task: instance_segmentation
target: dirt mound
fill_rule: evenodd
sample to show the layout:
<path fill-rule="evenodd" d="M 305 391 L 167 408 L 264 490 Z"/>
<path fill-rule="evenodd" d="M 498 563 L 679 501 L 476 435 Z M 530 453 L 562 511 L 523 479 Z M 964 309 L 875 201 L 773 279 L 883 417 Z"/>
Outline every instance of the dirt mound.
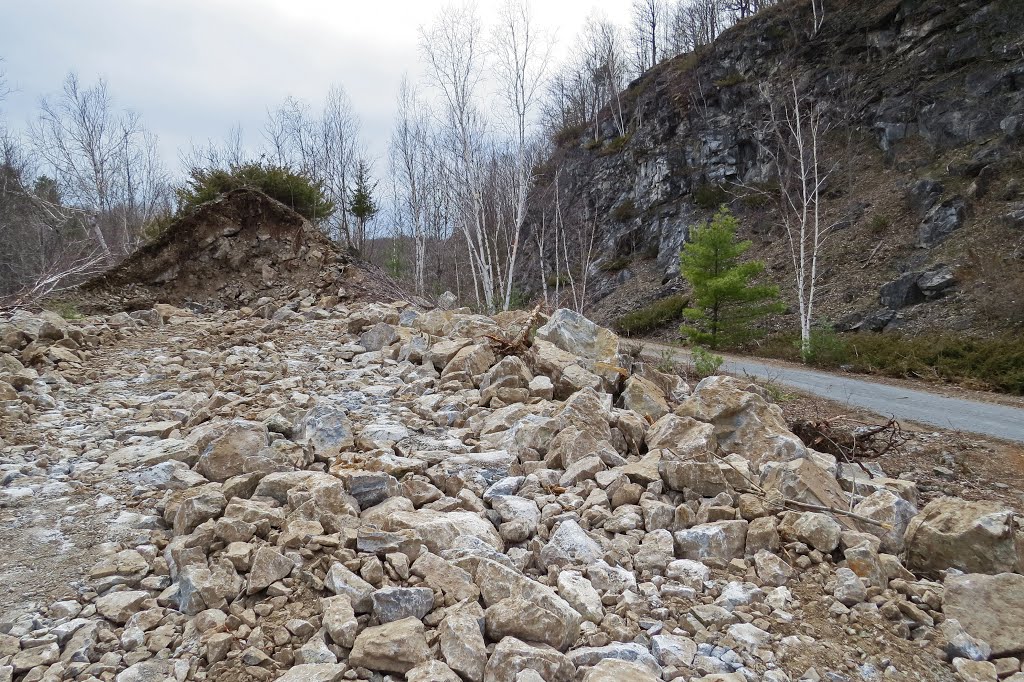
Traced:
<path fill-rule="evenodd" d="M 262 297 L 280 300 L 299 296 L 334 297 L 345 300 L 395 301 L 413 299 L 391 278 L 374 265 L 358 260 L 350 251 L 334 243 L 298 213 L 256 189 L 241 188 L 199 206 L 176 219 L 157 239 L 145 245 L 121 264 L 82 285 L 74 296 L 85 310 L 148 308 L 155 303 L 222 308 L 236 308 L 255 305 Z"/>

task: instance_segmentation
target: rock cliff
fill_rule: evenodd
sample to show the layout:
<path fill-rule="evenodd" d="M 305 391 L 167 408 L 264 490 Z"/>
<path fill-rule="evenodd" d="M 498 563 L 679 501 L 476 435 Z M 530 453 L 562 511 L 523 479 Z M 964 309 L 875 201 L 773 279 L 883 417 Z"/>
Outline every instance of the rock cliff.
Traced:
<path fill-rule="evenodd" d="M 835 169 L 825 188 L 825 211 L 837 227 L 822 253 L 820 315 L 853 328 L 891 329 L 910 327 L 969 329 L 1017 324 L 1024 322 L 1024 241 L 1024 196 L 1021 192 L 1024 127 L 1024 9 L 1010 0 L 945 3 L 928 0 L 884 0 L 876 3 L 830 2 L 823 29 L 810 36 L 810 3 L 783 2 L 733 27 L 707 49 L 661 63 L 621 94 L 628 131 L 620 137 L 607 110 L 600 115 L 598 140 L 591 129 L 562 131 L 561 144 L 541 170 L 534 197 L 538 210 L 533 230 L 539 229 L 539 207 L 549 201 L 557 172 L 565 215 L 597 219 L 596 254 L 589 273 L 596 318 L 606 320 L 679 288 L 677 255 L 691 225 L 706 219 L 720 203 L 729 203 L 756 244 L 750 255 L 768 261 L 770 274 L 788 296 L 792 288 L 790 255 L 772 191 L 773 173 L 764 147 L 767 106 L 761 86 L 795 83 L 808 102 L 823 107 L 831 130 L 824 138 L 825 166 Z M 539 293 L 537 249 L 532 249 L 522 287 Z"/>

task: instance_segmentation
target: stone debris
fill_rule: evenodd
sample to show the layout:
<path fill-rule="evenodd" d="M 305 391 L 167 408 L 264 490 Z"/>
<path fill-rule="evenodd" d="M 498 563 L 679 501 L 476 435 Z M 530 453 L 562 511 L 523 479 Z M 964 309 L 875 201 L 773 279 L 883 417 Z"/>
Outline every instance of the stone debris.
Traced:
<path fill-rule="evenodd" d="M 550 315 L 521 356 L 501 357 L 495 338 L 516 339 L 527 313 L 485 317 L 462 309 L 421 311 L 403 303 L 344 303 L 303 294 L 235 311 L 197 313 L 167 305 L 69 322 L 51 313 L 17 313 L 0 324 L 0 517 L 7 584 L 0 588 L 0 681 L 284 680 L 291 682 L 351 680 L 795 682 L 799 680 L 1020 680 L 1024 643 L 1024 535 L 1018 515 L 994 503 L 938 497 L 919 510 L 914 482 L 871 475 L 802 445 L 760 388 L 730 377 L 710 377 L 692 387 L 621 353 L 616 336 L 568 309 Z"/>

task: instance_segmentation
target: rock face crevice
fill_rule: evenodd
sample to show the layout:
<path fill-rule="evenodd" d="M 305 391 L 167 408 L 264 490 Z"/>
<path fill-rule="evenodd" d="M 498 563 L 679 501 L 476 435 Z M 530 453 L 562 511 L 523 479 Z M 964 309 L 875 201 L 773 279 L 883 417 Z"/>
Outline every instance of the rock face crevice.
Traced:
<path fill-rule="evenodd" d="M 896 678 L 990 680 L 999 673 L 1018 682 L 1024 621 L 1024 530 L 1017 515 L 997 504 L 937 496 L 924 504 L 914 482 L 874 475 L 805 446 L 761 388 L 731 377 L 711 376 L 694 385 L 622 353 L 617 336 L 567 309 L 553 312 L 518 356 L 500 356 L 533 315 L 418 310 L 405 303 L 320 305 L 304 300 L 279 303 L 288 324 L 275 324 L 248 308 L 199 314 L 171 306 L 67 322 L 52 314 L 19 314 L 0 324 L 0 576 L 0 680 L 440 680 L 673 680 L 718 682 Z"/>

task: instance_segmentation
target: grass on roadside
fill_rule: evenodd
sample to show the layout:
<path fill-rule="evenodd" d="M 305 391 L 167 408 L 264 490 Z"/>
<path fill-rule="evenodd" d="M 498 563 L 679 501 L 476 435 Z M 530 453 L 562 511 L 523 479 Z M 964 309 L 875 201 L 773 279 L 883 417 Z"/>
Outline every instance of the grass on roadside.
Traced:
<path fill-rule="evenodd" d="M 930 381 L 955 383 L 972 389 L 991 390 L 1024 396 L 1024 345 L 1019 336 L 1007 334 L 991 338 L 976 338 L 947 335 L 914 337 L 891 334 L 839 334 L 825 330 L 817 330 L 813 333 L 808 365 L 825 368 L 843 367 L 852 371 L 901 378 L 912 378 Z M 801 358 L 797 334 L 782 334 L 767 338 L 745 350 L 755 355 L 799 362 Z"/>

